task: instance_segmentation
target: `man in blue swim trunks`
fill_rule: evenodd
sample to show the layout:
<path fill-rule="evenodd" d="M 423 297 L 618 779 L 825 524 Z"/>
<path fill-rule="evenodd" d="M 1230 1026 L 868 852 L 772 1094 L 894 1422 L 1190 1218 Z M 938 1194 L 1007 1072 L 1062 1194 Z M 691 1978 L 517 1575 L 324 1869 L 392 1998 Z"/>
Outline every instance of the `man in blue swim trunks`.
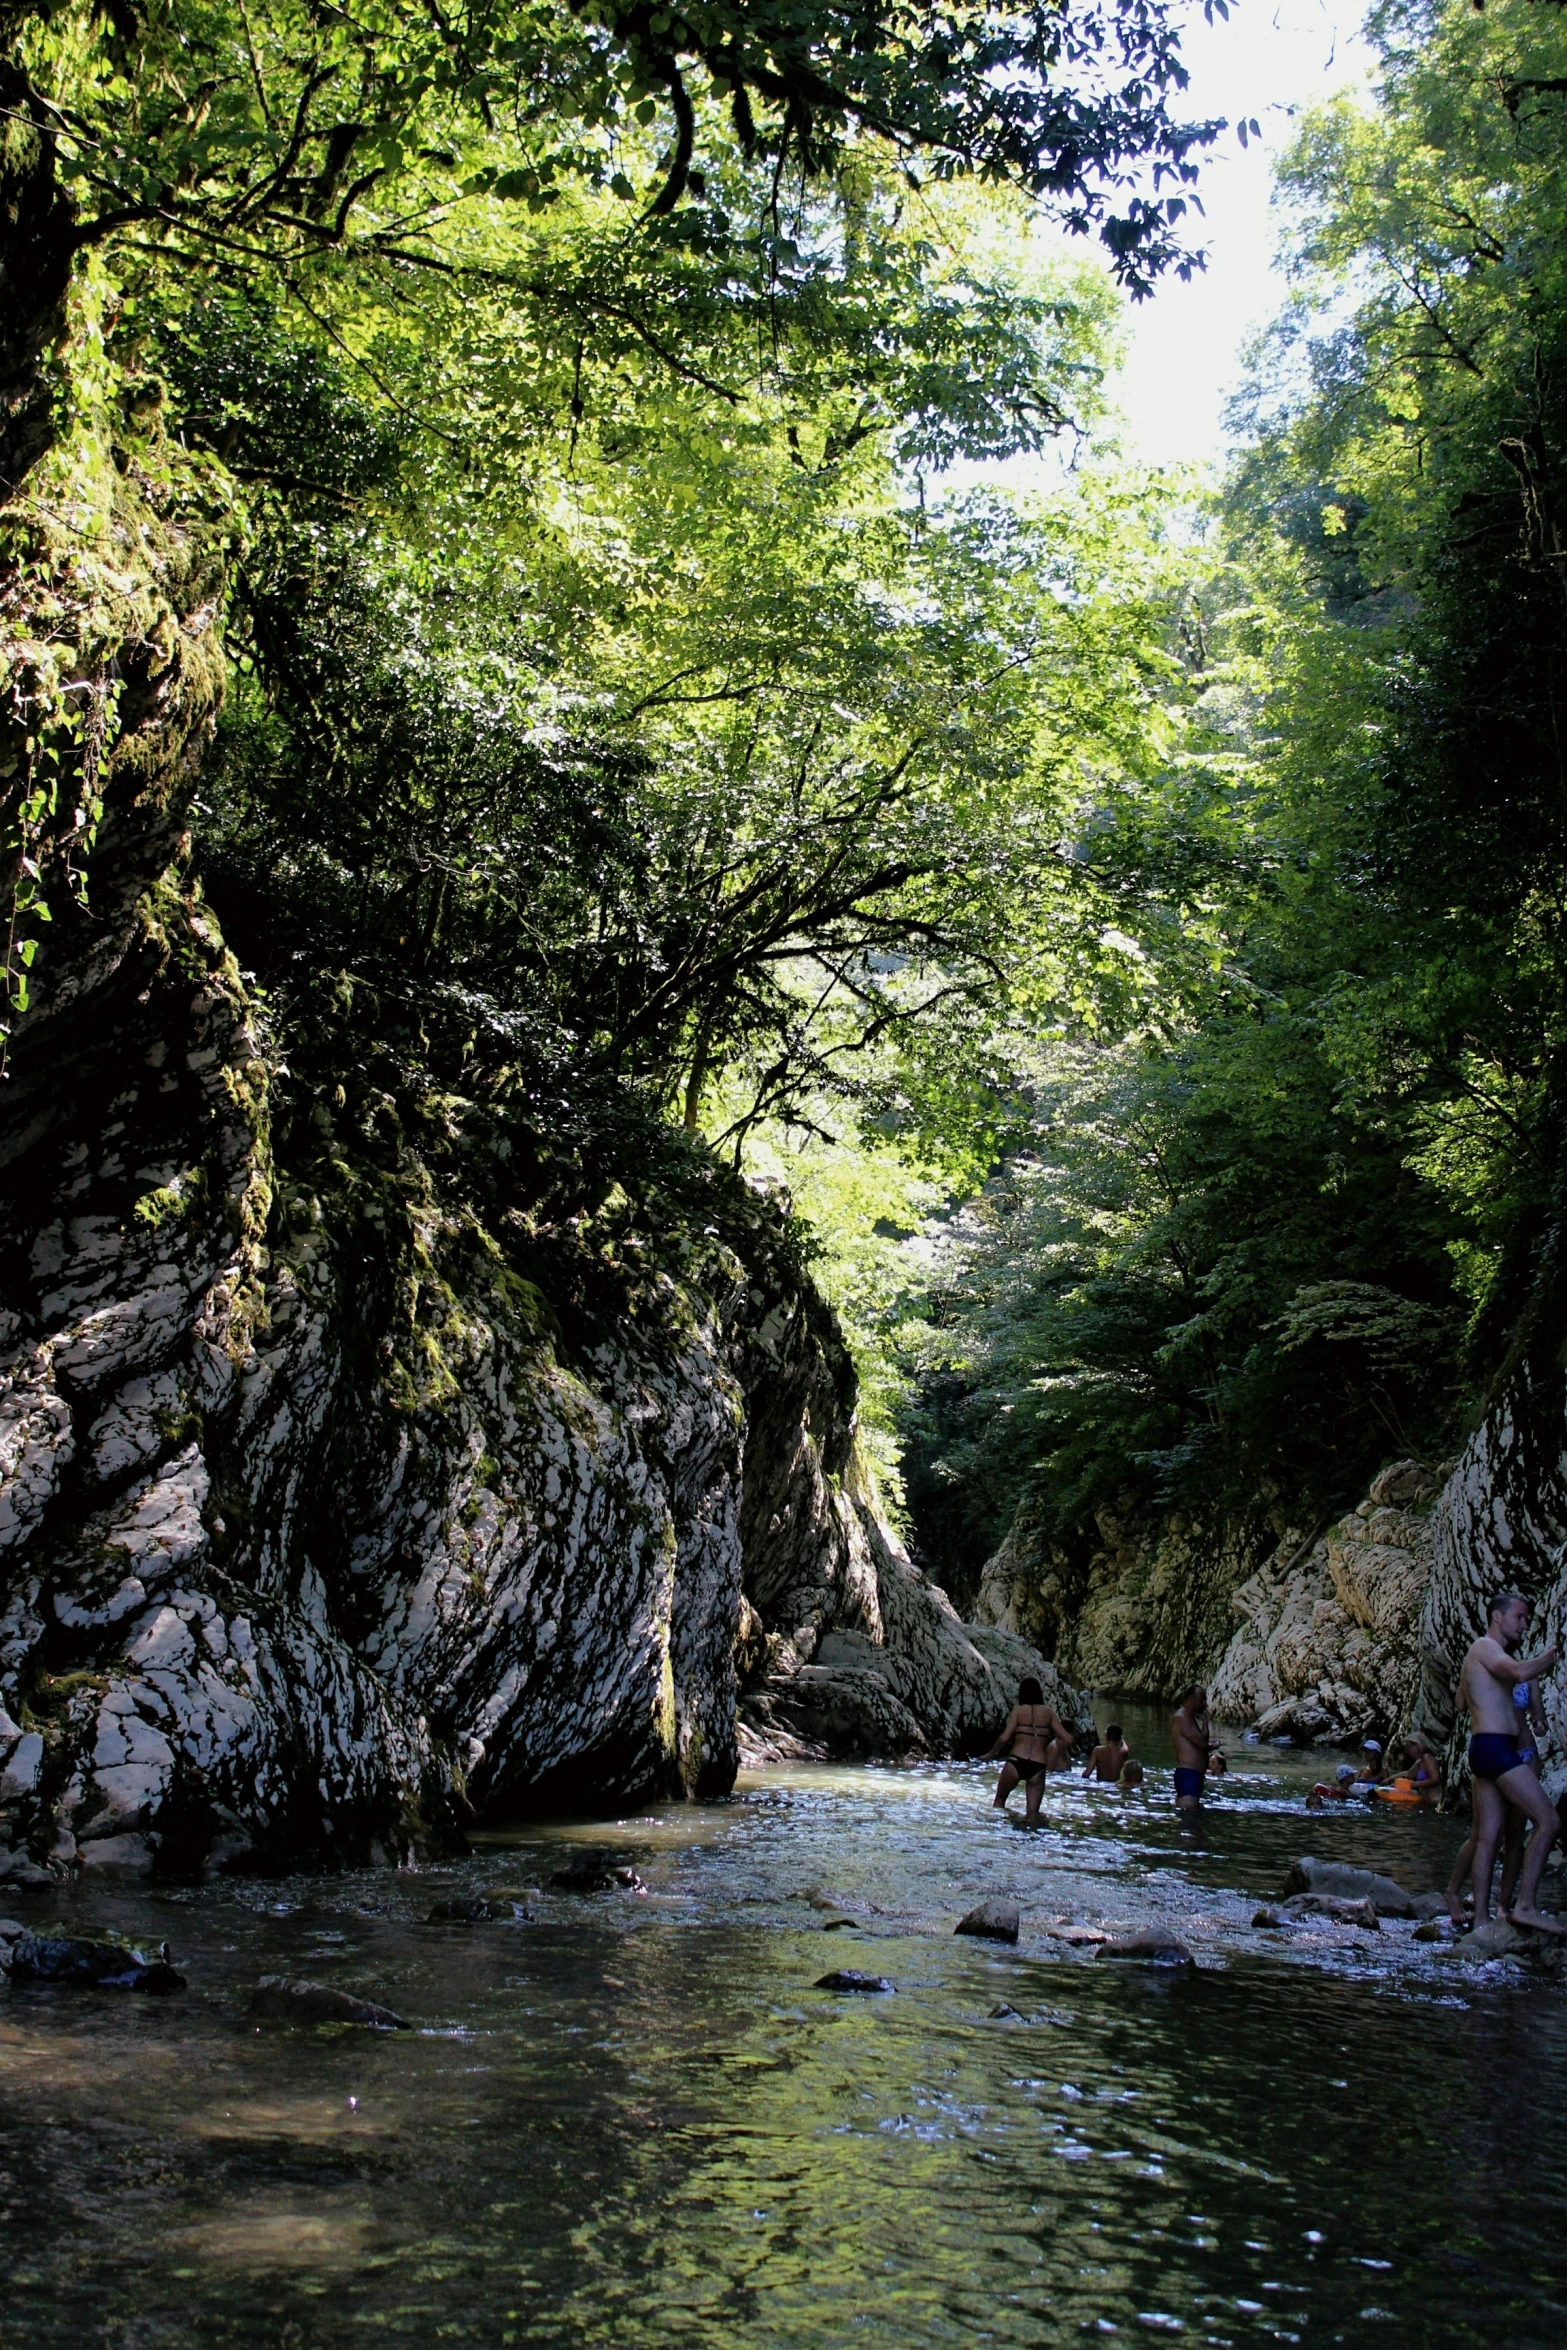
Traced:
<path fill-rule="evenodd" d="M 1176 1759 L 1174 1779 L 1175 1803 L 1178 1811 L 1194 1812 L 1200 1807 L 1211 1742 L 1206 1693 L 1202 1686 L 1194 1685 L 1185 1692 L 1179 1709 L 1172 1718 L 1171 1730 Z"/>
<path fill-rule="evenodd" d="M 1469 1749 L 1476 1813 L 1473 1876 L 1475 1926 L 1490 1918 L 1492 1868 L 1510 1805 L 1533 1822 L 1516 1897 L 1508 1914 L 1513 1923 L 1561 1935 L 1561 1921 L 1544 1916 L 1535 1906 L 1535 1893 L 1559 1823 L 1556 1810 L 1521 1753 L 1513 1694 L 1515 1686 L 1551 1672 L 1559 1658 L 1555 1646 L 1523 1660 L 1515 1654 L 1528 1626 L 1530 1608 L 1520 1593 L 1503 1592 L 1491 1603 L 1487 1633 L 1470 1645 L 1457 1686 L 1460 1702 L 1468 1705 L 1472 1732 Z"/>

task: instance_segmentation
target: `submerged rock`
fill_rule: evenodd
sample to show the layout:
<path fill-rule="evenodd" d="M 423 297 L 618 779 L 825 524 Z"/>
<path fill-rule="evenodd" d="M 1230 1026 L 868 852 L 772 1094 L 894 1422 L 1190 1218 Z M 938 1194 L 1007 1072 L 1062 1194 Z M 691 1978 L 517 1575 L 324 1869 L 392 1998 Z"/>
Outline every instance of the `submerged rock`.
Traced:
<path fill-rule="evenodd" d="M 1370 1901 L 1380 1915 L 1406 1919 L 1418 1915 L 1415 1897 L 1393 1879 L 1374 1871 L 1346 1864 L 1321 1861 L 1305 1855 L 1294 1863 L 1285 1881 L 1284 1893 L 1289 1896 L 1312 1893 L 1355 1901 Z"/>
<path fill-rule="evenodd" d="M 1020 1930 L 1020 1912 L 1017 1903 L 1004 1899 L 993 1899 L 979 1904 L 959 1920 L 954 1930 L 956 1934 L 972 1936 L 1016 1944 Z"/>
<path fill-rule="evenodd" d="M 427 1923 L 474 1923 L 514 1917 L 515 1911 L 511 1903 L 503 1905 L 492 1899 L 479 1896 L 466 1896 L 437 1902 L 427 1914 Z"/>
<path fill-rule="evenodd" d="M 1455 1947 L 1460 1958 L 1468 1962 L 1522 1953 L 1530 1947 L 1530 1939 L 1507 1920 L 1498 1918 L 1483 1922 L 1458 1938 Z"/>
<path fill-rule="evenodd" d="M 408 2029 L 405 2019 L 385 2006 L 306 1979 L 267 1975 L 257 1983 L 251 1997 L 251 2013 L 300 2023 L 337 2023 L 385 2030 Z"/>
<path fill-rule="evenodd" d="M 608 1866 L 594 1861 L 582 1861 L 552 1873 L 549 1884 L 558 1889 L 579 1894 L 622 1889 L 640 1893 L 647 1889 L 636 1871 L 629 1867 Z"/>
<path fill-rule="evenodd" d="M 818 1979 L 813 1987 L 829 1991 L 855 1993 L 891 1993 L 896 1987 L 889 1978 L 852 1969 L 840 1969 L 829 1973 Z"/>
<path fill-rule="evenodd" d="M 1195 1966 L 1194 1954 L 1176 1937 L 1163 1928 L 1149 1927 L 1118 1935 L 1103 1942 L 1096 1952 L 1097 1959 L 1176 1967 Z"/>
<path fill-rule="evenodd" d="M 104 1936 L 84 1937 L 23 1932 L 10 1943 L 10 1971 L 14 1980 L 50 1981 L 82 1988 L 112 1988 L 164 1993 L 186 1988 L 186 1979 L 171 1963 L 166 1945 L 156 1959 L 150 1959 L 124 1939 Z"/>

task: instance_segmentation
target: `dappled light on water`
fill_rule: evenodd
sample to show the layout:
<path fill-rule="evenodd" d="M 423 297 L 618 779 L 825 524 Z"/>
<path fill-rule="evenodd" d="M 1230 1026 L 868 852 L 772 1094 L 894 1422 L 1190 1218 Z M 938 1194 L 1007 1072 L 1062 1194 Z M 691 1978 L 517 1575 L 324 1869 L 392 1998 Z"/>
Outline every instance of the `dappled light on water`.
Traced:
<path fill-rule="evenodd" d="M 1318 1762 L 1252 1747 L 1198 1829 L 1176 1824 L 1163 1771 L 1136 1797 L 1057 1784 L 1033 1838 L 989 1811 L 991 1773 L 971 1766 L 793 1769 L 749 1776 L 729 1804 L 491 1838 L 463 1865 L 408 1874 L 73 1897 L 77 1917 L 172 1941 L 191 1981 L 176 2000 L 16 1990 L 0 2013 L 0 2105 L 9 2271 L 0 2339 L 20 2344 L 342 2344 L 374 2340 L 732 2345 L 1046 2343 L 1115 2332 L 1216 2342 L 1560 2343 L 1567 2307 L 1547 2260 L 1567 2197 L 1553 2098 L 1567 2044 L 1561 1990 L 1513 1966 L 1466 1967 L 1402 1923 L 1260 1935 L 1250 1917 L 1300 1851 L 1376 1865 L 1419 1890 L 1444 1878 L 1459 1828 L 1430 1816 L 1304 1815 L 1300 1798 Z M 398 2035 L 255 2021 L 248 1988 L 265 1971 L 306 1975 L 389 2001 L 414 2025 Z M 1075 1932 L 1158 1920 L 1189 1945 L 1195 1970 L 1106 1964 Z M 647 1891 L 574 1895 L 548 1887 L 564 1858 L 590 1850 L 634 1864 Z M 1018 1900 L 1024 1924 L 1016 1949 L 954 1938 L 960 1911 L 996 1894 Z M 512 1886 L 526 1915 L 466 1926 L 426 1922 L 438 1898 Z M 813 1986 L 844 1966 L 891 1979 L 892 1995 L 829 1994 Z"/>

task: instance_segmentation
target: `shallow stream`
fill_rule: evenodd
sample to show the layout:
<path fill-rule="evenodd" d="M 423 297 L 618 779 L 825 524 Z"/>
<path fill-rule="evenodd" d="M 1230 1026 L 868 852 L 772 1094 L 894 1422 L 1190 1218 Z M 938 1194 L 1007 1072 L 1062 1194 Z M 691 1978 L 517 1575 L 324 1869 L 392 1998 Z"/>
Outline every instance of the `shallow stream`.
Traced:
<path fill-rule="evenodd" d="M 1176 1823 L 1164 1770 L 1136 1798 L 1055 1783 L 1036 1836 L 996 1817 L 984 1767 L 782 1769 L 746 1776 L 728 1804 L 517 1831 L 450 1869 L 172 1890 L 5 1894 L 0 1906 L 31 1924 L 66 1920 L 171 1942 L 190 1989 L 170 1999 L 19 1986 L 0 2000 L 0 2338 L 3 2348 L 548 2342 L 791 2350 L 837 2345 L 1053 2344 L 1112 2335 L 1219 2343 L 1560 2344 L 1567 2340 L 1567 2133 L 1561 2122 L 1567 1995 L 1510 1960 L 1468 1967 L 1403 1924 L 1261 1935 L 1249 1919 L 1302 1851 L 1377 1866 L 1417 1891 L 1445 1880 L 1460 1824 L 1411 1813 L 1304 1814 L 1314 1759 L 1232 1744 L 1238 1772 L 1195 1831 Z M 302 1974 L 389 2002 L 415 2024 L 397 2035 L 254 2021 L 248 1992 L 263 1972 Z M 531 1896 L 526 1919 L 466 1926 L 423 1923 L 434 1901 L 502 1885 L 535 1885 L 589 1852 L 638 1869 L 647 1891 Z M 1061 1926 L 1153 1921 L 1174 1925 L 1200 1960 L 1195 1972 L 1106 1964 Z M 1025 1920 L 1016 1950 L 953 1938 L 957 1915 L 992 1894 L 1015 1897 Z M 841 1966 L 889 1976 L 892 1995 L 833 1995 L 812 1985 Z"/>

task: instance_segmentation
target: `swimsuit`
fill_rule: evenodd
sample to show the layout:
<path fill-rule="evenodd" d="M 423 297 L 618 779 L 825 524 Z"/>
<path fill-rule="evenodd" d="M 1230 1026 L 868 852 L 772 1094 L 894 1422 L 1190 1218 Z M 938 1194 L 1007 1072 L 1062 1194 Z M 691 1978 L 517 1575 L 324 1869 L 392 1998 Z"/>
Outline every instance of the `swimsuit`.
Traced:
<path fill-rule="evenodd" d="M 1174 1776 L 1174 1784 L 1176 1797 L 1200 1797 L 1204 1775 L 1200 1769 L 1187 1766 L 1177 1766 Z"/>
<path fill-rule="evenodd" d="M 1472 1772 L 1477 1777 L 1494 1782 L 1509 1772 L 1523 1766 L 1523 1757 L 1516 1737 L 1497 1733 L 1477 1733 L 1470 1739 L 1469 1759 Z"/>
<path fill-rule="evenodd" d="M 1520 1759 L 1524 1764 L 1532 1765 L 1538 1760 L 1538 1750 L 1534 1743 L 1529 1716 L 1532 1692 L 1530 1683 L 1525 1682 L 1514 1685 L 1513 1702 L 1519 1714 Z M 1528 1743 L 1521 1743 L 1526 1737 Z"/>

